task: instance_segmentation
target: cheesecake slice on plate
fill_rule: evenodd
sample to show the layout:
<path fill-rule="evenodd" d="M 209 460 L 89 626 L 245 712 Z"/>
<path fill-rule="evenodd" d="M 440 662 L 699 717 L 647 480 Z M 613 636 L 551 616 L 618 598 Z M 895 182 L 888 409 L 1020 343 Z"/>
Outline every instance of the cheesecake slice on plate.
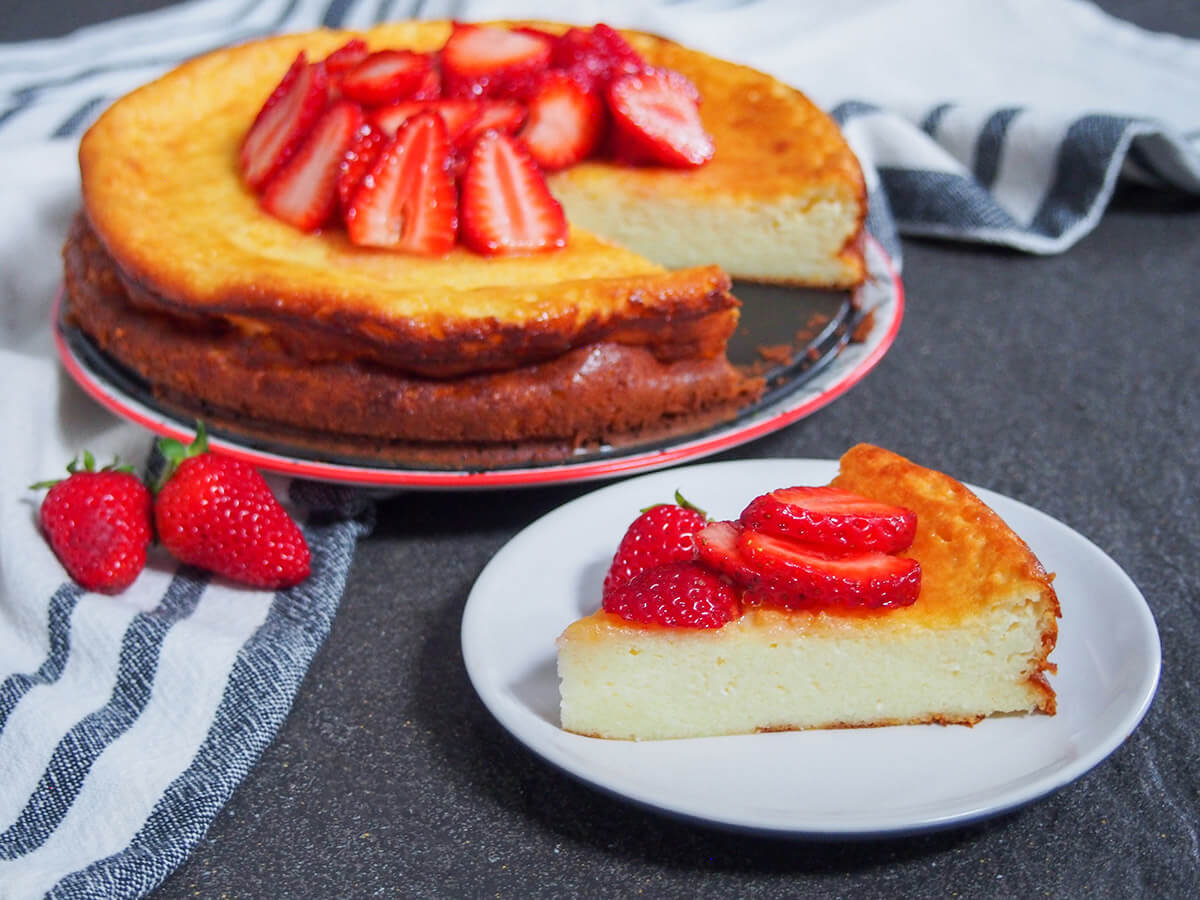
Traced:
<path fill-rule="evenodd" d="M 741 543 L 717 540 L 728 552 L 743 548 L 738 564 L 710 567 L 737 598 L 723 625 L 703 628 L 635 620 L 603 609 L 568 626 L 558 641 L 562 728 L 587 736 L 638 740 L 694 737 L 773 731 L 931 723 L 972 724 L 994 714 L 1055 714 L 1056 696 L 1045 676 L 1055 668 L 1048 658 L 1056 643 L 1059 606 L 1051 578 L 1026 544 L 977 495 L 953 478 L 876 447 L 860 444 L 846 453 L 830 488 L 916 515 L 910 546 L 869 557 L 872 577 L 886 565 L 906 579 L 899 593 L 828 594 L 804 584 L 780 582 L 779 568 L 769 569 L 747 554 L 764 543 L 754 516 L 706 528 L 700 535 L 724 529 L 725 539 L 739 528 Z M 868 566 L 859 550 L 827 553 L 851 579 Z M 787 545 L 780 552 L 790 564 L 810 558 L 812 547 Z M 919 569 L 919 591 L 903 594 L 912 584 L 912 569 Z M 765 546 L 779 548 L 779 538 L 767 535 Z"/>

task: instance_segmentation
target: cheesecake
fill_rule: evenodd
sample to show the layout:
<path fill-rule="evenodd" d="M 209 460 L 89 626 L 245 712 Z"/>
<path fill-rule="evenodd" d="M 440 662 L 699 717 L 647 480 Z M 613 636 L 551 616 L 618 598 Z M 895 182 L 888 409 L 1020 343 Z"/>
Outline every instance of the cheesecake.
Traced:
<path fill-rule="evenodd" d="M 418 255 L 356 244 L 343 228 L 300 229 L 272 215 L 239 170 L 239 154 L 247 135 L 297 55 L 326 60 L 350 41 L 405 52 L 436 55 L 460 26 L 444 21 L 408 21 L 354 33 L 329 29 L 265 39 L 199 56 L 113 104 L 83 136 L 79 153 L 84 208 L 65 245 L 65 318 L 171 409 L 258 436 L 285 436 L 323 451 L 454 467 L 568 458 L 582 447 L 611 446 L 669 438 L 730 419 L 762 394 L 763 379 L 729 364 L 724 347 L 738 325 L 739 307 L 730 278 L 849 289 L 866 277 L 861 245 L 866 193 L 859 165 L 832 121 L 801 94 L 768 76 L 649 35 L 625 34 L 648 65 L 680 72 L 699 90 L 702 121 L 716 149 L 703 165 L 677 169 L 595 156 L 545 177 L 569 224 L 563 245 L 545 252 L 489 257 L 457 243 L 441 254 Z M 550 36 L 567 30 L 553 23 L 522 23 Z"/>
<path fill-rule="evenodd" d="M 1048 658 L 1056 643 L 1059 606 L 1051 578 L 1023 540 L 988 506 L 959 481 L 877 447 L 859 444 L 844 455 L 831 487 L 912 511 L 918 524 L 910 546 L 897 554 L 920 565 L 920 588 L 915 600 L 896 606 L 743 603 L 727 623 L 715 628 L 672 627 L 636 621 L 601 610 L 569 625 L 557 641 L 563 729 L 601 738 L 651 740 L 807 729 L 926 724 L 973 724 L 990 715 L 1055 713 L 1056 696 L 1045 675 L 1055 670 Z"/>

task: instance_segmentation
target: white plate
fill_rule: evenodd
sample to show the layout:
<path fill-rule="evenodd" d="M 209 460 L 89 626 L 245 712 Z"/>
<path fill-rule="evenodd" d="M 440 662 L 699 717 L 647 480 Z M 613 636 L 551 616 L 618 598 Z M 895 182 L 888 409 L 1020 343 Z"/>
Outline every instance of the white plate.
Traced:
<path fill-rule="evenodd" d="M 474 585 L 463 614 L 462 646 L 469 677 L 486 707 L 508 731 L 542 758 L 586 782 L 637 803 L 683 817 L 741 829 L 811 836 L 868 836 L 940 828 L 972 821 L 1016 807 L 1064 786 L 1102 761 L 1136 728 L 1151 702 L 1158 680 L 1161 647 L 1153 618 L 1137 587 L 1105 553 L 1073 530 L 1035 509 L 987 490 L 975 489 L 1031 546 L 1055 579 L 1063 614 L 1058 645 L 1051 658 L 1060 668 L 1050 680 L 1058 695 L 1058 715 L 988 719 L 974 727 L 908 726 L 867 729 L 779 733 L 641 743 L 585 738 L 559 729 L 554 640 L 569 622 L 596 609 L 605 571 L 624 530 L 641 507 L 670 499 L 676 488 L 714 517 L 733 517 L 755 495 L 785 484 L 826 484 L 836 472 L 836 462 L 812 460 L 755 460 L 705 464 L 658 472 L 611 485 L 564 505 L 523 530 L 493 558 Z"/>

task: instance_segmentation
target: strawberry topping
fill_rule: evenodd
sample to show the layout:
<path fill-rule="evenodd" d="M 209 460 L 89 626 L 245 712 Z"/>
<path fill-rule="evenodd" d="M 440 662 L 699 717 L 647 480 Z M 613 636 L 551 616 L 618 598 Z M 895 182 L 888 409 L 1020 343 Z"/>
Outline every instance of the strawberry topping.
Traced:
<path fill-rule="evenodd" d="M 740 611 L 737 596 L 733 589 L 716 575 L 693 561 L 668 563 L 646 570 L 606 594 L 603 601 L 605 611 L 630 621 L 672 627 L 718 628 L 738 617 Z"/>
<path fill-rule="evenodd" d="M 340 208 L 344 213 L 349 209 L 353 196 L 365 176 L 374 166 L 384 143 L 390 137 L 368 123 L 362 126 L 340 162 L 337 179 L 337 191 Z"/>
<path fill-rule="evenodd" d="M 444 237 L 457 220 L 457 204 L 447 203 L 444 173 L 463 200 L 463 245 L 489 255 L 533 252 L 565 246 L 568 230 L 562 210 L 547 188 L 542 172 L 554 172 L 601 154 L 622 163 L 693 167 L 712 157 L 712 143 L 700 123 L 696 89 L 678 72 L 651 68 L 622 35 L 606 25 L 570 29 L 559 36 L 537 28 L 456 24 L 444 47 L 429 53 L 390 48 L 372 50 L 362 38 L 352 38 L 314 64 L 301 51 L 262 107 L 240 146 L 239 163 L 246 184 L 259 195 L 263 210 L 305 231 L 321 228 L 338 209 L 351 242 L 417 253 L 446 253 Z M 419 115 L 431 112 L 442 120 L 450 152 L 423 175 L 395 163 L 401 141 L 383 146 Z M 392 195 L 402 175 L 405 188 L 419 187 L 422 199 L 437 203 L 437 209 L 418 215 L 411 202 Z M 424 139 L 417 142 L 427 158 L 433 147 Z M 482 140 L 492 132 L 513 140 Z M 386 186 L 375 184 L 375 166 Z M 340 144 L 341 159 L 329 166 Z"/>
<path fill-rule="evenodd" d="M 824 549 L 833 551 L 872 550 L 884 553 L 900 552 L 911 545 L 916 532 L 916 515 L 909 510 L 880 502 L 828 486 L 816 487 L 795 487 L 778 489 L 754 499 L 741 514 L 740 520 L 747 528 L 818 545 Z"/>
<path fill-rule="evenodd" d="M 425 255 L 442 255 L 454 247 L 457 226 L 457 213 L 454 183 L 447 169 L 450 157 L 450 145 L 444 122 L 437 113 L 423 112 L 409 119 L 381 149 L 377 160 L 354 194 L 346 213 L 346 224 L 351 241 L 364 246 L 389 247 Z"/>
<path fill-rule="evenodd" d="M 602 589 L 605 595 L 648 569 L 668 563 L 693 560 L 696 555 L 696 535 L 708 524 L 705 514 L 677 494 L 676 503 L 655 505 L 643 511 L 627 529 L 612 560 Z"/>
<path fill-rule="evenodd" d="M 519 135 L 533 158 L 544 170 L 551 171 L 571 166 L 590 155 L 600 142 L 605 130 L 606 114 L 602 99 L 596 94 L 587 91 L 564 72 L 550 72 L 528 102 L 528 118 Z"/>
<path fill-rule="evenodd" d="M 743 558 L 761 577 L 756 584 L 773 589 L 803 605 L 879 608 L 912 605 L 919 595 L 921 575 L 919 563 L 915 559 L 871 551 L 838 554 L 776 536 L 744 529 L 739 539 L 738 546 Z"/>
<path fill-rule="evenodd" d="M 530 155 L 510 136 L 492 130 L 479 138 L 474 147 L 461 184 L 462 219 L 462 240 L 471 250 L 486 255 L 509 255 L 533 252 L 565 246 L 567 235 L 567 223 L 561 206 L 552 196 L 540 170 Z"/>
<path fill-rule="evenodd" d="M 243 141 L 239 157 L 242 172 L 248 184 L 255 190 L 259 190 L 286 161 L 303 140 L 324 109 L 327 97 L 328 78 L 323 63 L 309 64 L 302 51 L 263 106 Z"/>
<path fill-rule="evenodd" d="M 433 67 L 431 59 L 428 55 L 401 50 L 382 50 L 370 54 L 343 75 L 340 80 L 340 89 L 345 96 L 368 106 L 376 106 L 410 98 L 426 84 Z"/>
<path fill-rule="evenodd" d="M 336 80 L 367 58 L 369 51 L 367 43 L 363 39 L 355 38 L 330 53 L 324 60 L 326 70 L 332 81 Z"/>
<path fill-rule="evenodd" d="M 696 167 L 711 159 L 715 151 L 712 138 L 705 130 L 699 114 L 699 95 L 693 84 L 682 75 L 671 70 L 659 69 L 635 74 L 622 75 L 611 82 L 607 92 L 609 108 L 613 118 L 614 138 L 619 156 L 632 161 L 680 167 Z"/>
<path fill-rule="evenodd" d="M 490 26 L 457 25 L 442 50 L 443 88 L 448 97 L 513 96 L 520 93 L 519 86 L 549 65 L 551 56 L 551 41 L 536 34 Z"/>
<path fill-rule="evenodd" d="M 357 105 L 349 102 L 337 102 L 324 112 L 304 141 L 285 165 L 267 184 L 261 201 L 264 208 L 277 218 L 303 231 L 311 231 L 325 224 L 337 206 L 339 175 L 342 161 L 363 126 L 363 113 Z"/>

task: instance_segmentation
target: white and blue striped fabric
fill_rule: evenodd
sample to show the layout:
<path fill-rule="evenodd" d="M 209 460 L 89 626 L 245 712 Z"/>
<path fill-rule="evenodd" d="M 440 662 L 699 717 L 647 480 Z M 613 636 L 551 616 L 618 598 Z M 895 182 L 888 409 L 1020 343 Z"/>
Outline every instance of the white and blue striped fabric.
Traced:
<path fill-rule="evenodd" d="M 337 609 L 356 543 L 370 527 L 370 506 L 353 493 L 298 483 L 279 486 L 294 502 L 314 551 L 314 576 L 299 588 L 274 594 L 240 589 L 157 557 L 132 589 L 117 598 L 85 593 L 71 585 L 36 530 L 37 495 L 25 486 L 50 476 L 83 448 L 132 460 L 146 455 L 148 435 L 104 412 L 70 383 L 54 361 L 48 314 L 60 277 L 59 249 L 79 200 L 74 141 L 109 102 L 191 55 L 266 34 L 326 25 L 352 28 L 403 17 L 478 19 L 531 16 L 641 28 L 762 68 L 807 91 L 837 118 L 864 164 L 871 197 L 869 229 L 899 263 L 901 234 L 994 243 L 1043 254 L 1064 251 L 1094 228 L 1121 176 L 1176 193 L 1200 194 L 1200 43 L 1137 30 L 1078 0 L 866 0 L 838 3 L 577 0 L 571 4 L 493 0 L 197 0 L 50 40 L 0 46 L 0 355 L 4 383 L 23 387 L 0 394 L 8 430 L 0 487 L 0 899 L 143 897 L 181 863 L 279 728 Z"/>

